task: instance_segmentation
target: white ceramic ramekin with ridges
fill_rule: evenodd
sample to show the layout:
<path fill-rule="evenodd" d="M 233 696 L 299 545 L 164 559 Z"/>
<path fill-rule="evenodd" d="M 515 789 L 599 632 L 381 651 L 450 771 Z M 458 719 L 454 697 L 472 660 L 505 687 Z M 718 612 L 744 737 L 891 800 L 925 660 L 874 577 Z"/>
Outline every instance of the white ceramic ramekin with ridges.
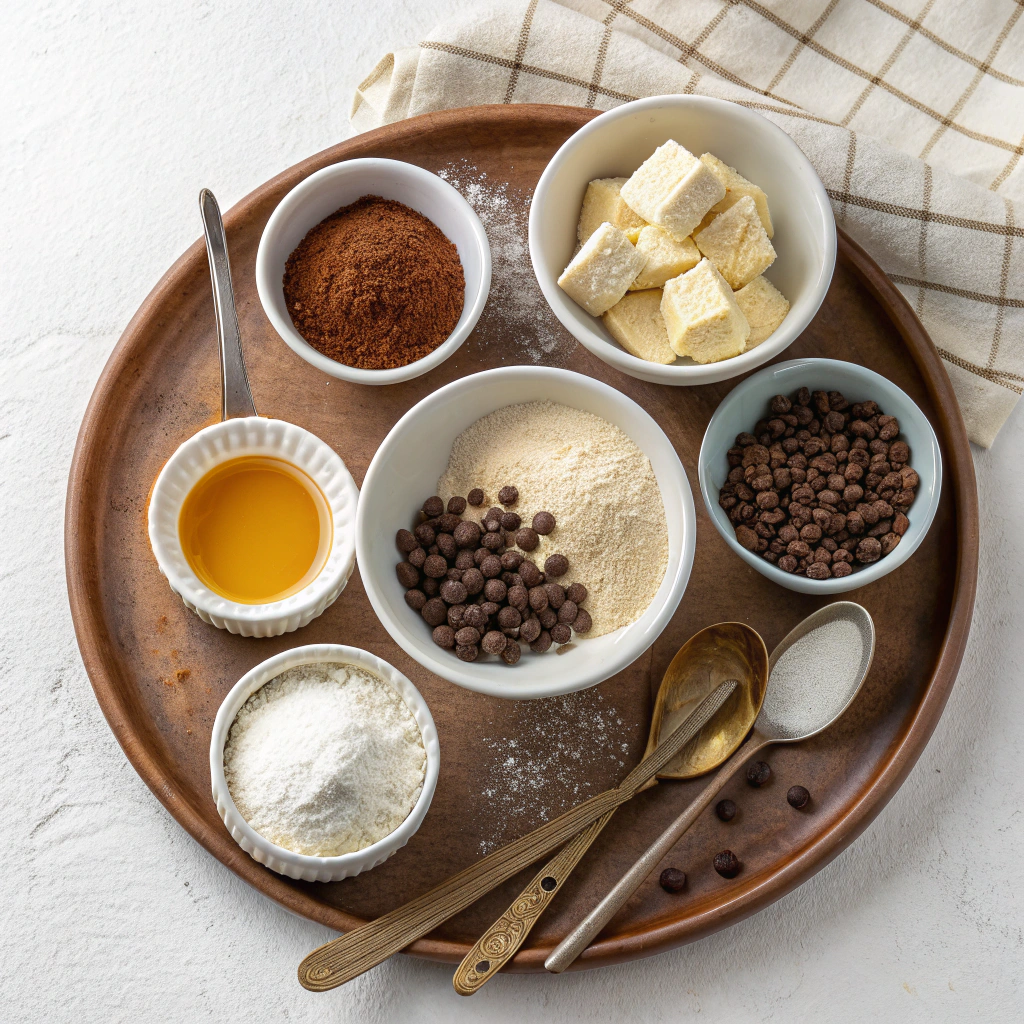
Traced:
<path fill-rule="evenodd" d="M 327 882 L 351 877 L 376 866 L 404 847 L 419 828 L 430 806 L 439 773 L 440 753 L 437 732 L 428 705 L 409 679 L 388 663 L 361 649 L 340 645 L 325 644 L 300 647 L 279 654 L 259 664 L 239 680 L 224 699 L 216 717 L 211 738 L 210 763 L 213 796 L 219 813 L 232 837 L 246 853 L 273 871 L 294 879 Z M 425 776 L 419 796 L 408 816 L 393 832 L 365 849 L 333 857 L 318 857 L 295 853 L 274 844 L 259 834 L 245 821 L 231 797 L 224 774 L 223 753 L 230 729 L 238 712 L 251 694 L 286 670 L 302 665 L 326 662 L 354 665 L 378 676 L 392 686 L 405 702 L 419 727 L 426 756 Z"/>
<path fill-rule="evenodd" d="M 337 599 L 347 583 L 355 564 L 355 522 L 359 490 L 341 458 L 320 438 L 293 423 L 258 416 L 228 419 L 205 428 L 179 446 L 158 475 L 149 503 L 148 524 L 151 545 L 161 571 L 185 605 L 210 624 L 241 636 L 268 637 L 294 631 L 316 618 Z M 180 541 L 179 518 L 183 502 L 190 491 L 211 469 L 229 460 L 256 455 L 280 459 L 302 470 L 320 489 L 330 510 L 333 537 L 328 557 L 319 574 L 303 589 L 278 601 L 261 604 L 245 604 L 229 600 L 209 589 L 190 567 Z"/>

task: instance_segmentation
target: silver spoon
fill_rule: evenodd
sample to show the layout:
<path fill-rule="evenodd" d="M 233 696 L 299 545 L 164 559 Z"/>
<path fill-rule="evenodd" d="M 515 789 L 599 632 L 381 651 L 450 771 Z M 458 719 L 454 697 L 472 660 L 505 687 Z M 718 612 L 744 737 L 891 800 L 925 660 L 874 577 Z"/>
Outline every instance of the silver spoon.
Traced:
<path fill-rule="evenodd" d="M 220 347 L 222 379 L 222 420 L 256 415 L 243 357 L 238 320 L 235 306 L 225 232 L 218 204 L 212 192 L 202 188 L 199 198 L 213 289 L 215 311 Z"/>
<path fill-rule="evenodd" d="M 771 744 L 798 742 L 812 737 L 830 726 L 847 710 L 859 691 L 871 665 L 875 644 L 875 632 L 872 617 L 863 607 L 853 602 L 840 601 L 818 610 L 795 627 L 774 650 L 769 660 L 769 679 L 765 700 L 749 738 L 730 760 L 726 762 L 701 793 L 642 855 L 606 896 L 555 949 L 545 961 L 545 969 L 559 974 L 570 966 L 674 846 L 729 780 L 752 756 Z M 831 704 L 820 690 L 815 705 L 809 707 L 783 691 L 773 692 L 771 673 L 782 656 L 812 629 L 843 618 L 856 626 L 862 641 L 862 657 L 857 671 L 851 673 L 848 686 L 837 688 Z"/>

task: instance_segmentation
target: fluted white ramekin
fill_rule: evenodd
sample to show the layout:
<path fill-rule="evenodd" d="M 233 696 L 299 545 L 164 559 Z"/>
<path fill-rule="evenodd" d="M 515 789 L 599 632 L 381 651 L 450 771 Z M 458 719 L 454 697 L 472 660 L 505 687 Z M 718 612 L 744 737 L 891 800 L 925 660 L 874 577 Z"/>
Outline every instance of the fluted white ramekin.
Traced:
<path fill-rule="evenodd" d="M 213 795 L 219 813 L 234 840 L 254 859 L 279 874 L 306 881 L 336 881 L 359 874 L 382 863 L 407 844 L 424 819 L 434 794 L 440 766 L 440 752 L 436 729 L 428 705 L 410 680 L 388 663 L 361 649 L 340 645 L 325 644 L 304 646 L 283 652 L 261 663 L 244 675 L 229 692 L 218 710 L 211 739 L 210 762 Z M 377 675 L 391 685 L 405 702 L 419 727 L 426 756 L 425 776 L 420 794 L 408 816 L 392 833 L 365 849 L 333 857 L 320 857 L 298 854 L 270 842 L 253 829 L 240 814 L 230 794 L 224 773 L 223 754 L 229 731 L 238 712 L 251 694 L 283 672 L 300 665 L 325 662 L 351 664 Z"/>
<path fill-rule="evenodd" d="M 158 475 L 149 501 L 148 524 L 151 545 L 159 566 L 171 586 L 187 606 L 206 622 L 241 636 L 268 637 L 290 632 L 308 624 L 335 601 L 346 585 L 355 565 L 355 518 L 359 492 L 342 459 L 325 442 L 301 427 L 284 421 L 259 417 L 229 419 L 205 428 L 179 446 Z M 332 517 L 333 537 L 327 560 L 317 577 L 301 590 L 281 600 L 262 604 L 244 604 L 229 600 L 209 589 L 192 570 L 181 546 L 178 524 L 183 501 L 194 486 L 215 466 L 249 454 L 281 459 L 303 471 L 317 484 L 327 502 Z"/>

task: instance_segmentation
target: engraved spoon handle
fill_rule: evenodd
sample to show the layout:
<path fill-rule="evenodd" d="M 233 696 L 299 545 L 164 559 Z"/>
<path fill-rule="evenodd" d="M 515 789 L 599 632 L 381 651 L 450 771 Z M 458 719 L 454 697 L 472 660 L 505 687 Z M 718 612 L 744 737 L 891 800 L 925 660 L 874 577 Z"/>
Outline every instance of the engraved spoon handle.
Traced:
<path fill-rule="evenodd" d="M 705 788 L 650 846 L 602 900 L 555 949 L 545 961 L 545 968 L 553 973 L 560 973 L 570 966 L 669 852 L 729 780 L 751 756 L 772 741 L 755 731 L 730 760 L 718 771 Z"/>
<path fill-rule="evenodd" d="M 256 415 L 243 357 L 239 327 L 234 299 L 225 232 L 217 200 L 209 189 L 202 189 L 199 198 L 211 276 L 219 341 L 222 378 L 222 420 Z"/>
<path fill-rule="evenodd" d="M 542 868 L 505 912 L 485 932 L 460 964 L 453 977 L 453 985 L 457 994 L 471 996 L 514 956 L 538 919 L 559 891 L 563 883 L 615 812 L 613 808 L 579 834 Z"/>
<path fill-rule="evenodd" d="M 736 680 L 728 680 L 715 689 L 682 724 L 632 771 L 618 788 L 603 792 L 464 869 L 416 899 L 321 946 L 303 959 L 298 972 L 300 984 L 313 992 L 333 989 L 384 961 L 477 900 L 481 896 L 576 835 L 579 831 L 633 796 L 649 779 L 654 777 L 713 716 L 738 685 Z"/>

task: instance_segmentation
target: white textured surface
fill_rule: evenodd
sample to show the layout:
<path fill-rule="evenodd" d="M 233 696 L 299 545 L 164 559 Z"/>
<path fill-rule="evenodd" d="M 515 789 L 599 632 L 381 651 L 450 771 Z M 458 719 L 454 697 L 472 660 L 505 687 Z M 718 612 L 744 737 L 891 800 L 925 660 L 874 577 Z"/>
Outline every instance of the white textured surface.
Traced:
<path fill-rule="evenodd" d="M 210 857 L 181 830 L 139 780 L 104 723 L 79 660 L 66 603 L 61 544 L 64 491 L 75 435 L 92 386 L 119 333 L 160 274 L 199 234 L 197 190 L 212 187 L 225 209 L 278 170 L 346 136 L 351 88 L 384 50 L 411 43 L 461 3 L 378 0 L 371 4 L 305 3 L 64 3 L 11 0 L 4 6 L 0 235 L 0 524 L 0 712 L 1 736 L 0 1002 L 4 1021 L 278 1021 L 588 1021 L 852 1022 L 1018 1021 L 1024 1011 L 1024 884 L 1019 864 L 1024 835 L 1022 799 L 1024 616 L 1021 450 L 1024 412 L 1015 410 L 992 452 L 976 452 L 982 512 L 982 570 L 975 629 L 957 686 L 935 736 L 905 786 L 856 844 L 797 892 L 745 923 L 696 945 L 639 964 L 561 977 L 499 977 L 469 1002 L 452 993 L 450 968 L 400 957 L 333 994 L 313 995 L 299 988 L 294 972 L 301 957 L 331 934 L 267 902 Z"/>

